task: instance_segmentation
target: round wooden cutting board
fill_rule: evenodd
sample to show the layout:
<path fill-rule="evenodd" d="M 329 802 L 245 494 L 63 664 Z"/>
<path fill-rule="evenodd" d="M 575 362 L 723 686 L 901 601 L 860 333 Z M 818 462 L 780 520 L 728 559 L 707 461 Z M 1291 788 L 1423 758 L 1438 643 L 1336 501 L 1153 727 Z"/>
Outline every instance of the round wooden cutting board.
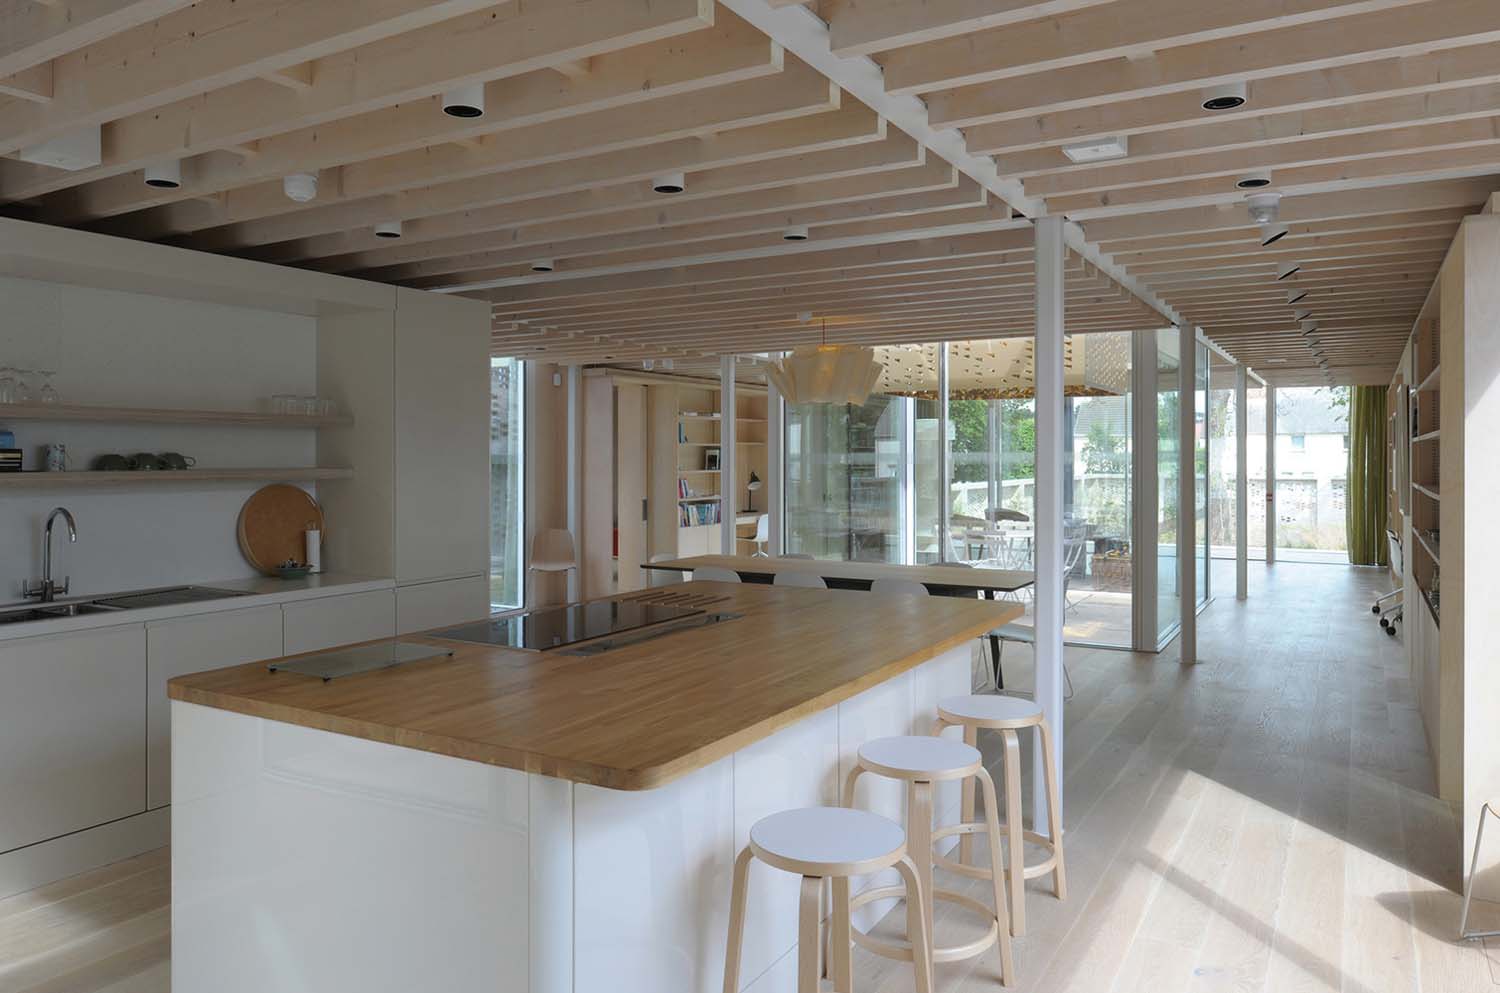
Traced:
<path fill-rule="evenodd" d="M 277 575 L 277 566 L 289 559 L 301 563 L 306 555 L 304 532 L 311 527 L 323 531 L 324 519 L 322 510 L 313 497 L 299 487 L 287 484 L 272 484 L 261 488 L 246 501 L 239 515 L 237 531 L 239 545 L 246 558 L 254 568 L 266 575 Z"/>

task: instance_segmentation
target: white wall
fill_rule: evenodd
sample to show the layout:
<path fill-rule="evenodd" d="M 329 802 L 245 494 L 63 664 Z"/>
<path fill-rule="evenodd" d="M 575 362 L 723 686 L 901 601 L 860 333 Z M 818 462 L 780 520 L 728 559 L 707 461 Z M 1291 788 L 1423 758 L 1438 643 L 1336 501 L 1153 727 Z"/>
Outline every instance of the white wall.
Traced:
<path fill-rule="evenodd" d="M 306 394 L 316 390 L 316 322 L 313 318 L 0 277 L 0 364 L 58 371 L 54 381 L 65 403 L 255 410 L 262 398 L 280 392 Z M 22 581 L 40 575 L 41 522 L 53 505 L 66 505 L 79 520 L 78 544 L 59 543 L 53 574 L 72 574 L 75 594 L 252 575 L 237 548 L 235 530 L 239 508 L 257 484 L 162 489 L 38 490 L 0 497 L 0 602 L 17 598 Z M 0 425 L 12 429 L 31 469 L 41 446 L 52 441 L 67 444 L 74 468 L 86 468 L 96 454 L 176 451 L 197 457 L 199 467 L 303 465 L 315 462 L 314 431 L 171 425 L 6 422 L 0 405 Z"/>

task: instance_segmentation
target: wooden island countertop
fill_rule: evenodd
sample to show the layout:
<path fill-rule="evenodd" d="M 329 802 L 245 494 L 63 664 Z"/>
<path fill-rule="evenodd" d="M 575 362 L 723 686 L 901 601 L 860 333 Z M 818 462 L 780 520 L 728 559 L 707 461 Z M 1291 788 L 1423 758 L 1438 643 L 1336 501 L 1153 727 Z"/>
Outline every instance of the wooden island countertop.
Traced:
<path fill-rule="evenodd" d="M 1023 612 L 1015 603 L 770 586 L 694 582 L 673 586 L 671 591 L 720 598 L 706 609 L 744 616 L 589 655 L 530 652 L 405 634 L 400 640 L 440 644 L 454 655 L 326 681 L 311 676 L 267 670 L 267 660 L 176 678 L 167 687 L 170 699 L 624 791 L 655 788 L 715 762 L 811 714 L 829 708 L 1017 617 Z"/>

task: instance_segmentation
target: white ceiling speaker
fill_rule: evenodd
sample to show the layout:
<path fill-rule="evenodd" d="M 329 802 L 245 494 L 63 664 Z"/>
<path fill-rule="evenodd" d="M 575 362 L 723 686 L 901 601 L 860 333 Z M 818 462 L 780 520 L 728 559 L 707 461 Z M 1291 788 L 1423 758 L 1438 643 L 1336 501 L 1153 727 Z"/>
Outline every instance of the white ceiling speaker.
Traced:
<path fill-rule="evenodd" d="M 542 259 L 538 259 L 530 263 L 530 267 L 531 271 L 541 273 L 551 272 L 555 270 L 555 263 L 553 259 L 547 258 Z"/>
<path fill-rule="evenodd" d="M 1128 156 L 1128 136 L 1122 135 L 1062 146 L 1063 153 L 1071 162 L 1081 164 L 1120 159 Z"/>
<path fill-rule="evenodd" d="M 805 225 L 793 225 L 784 229 L 782 233 L 783 240 L 791 242 L 806 241 L 810 238 L 809 228 Z"/>
<path fill-rule="evenodd" d="M 653 191 L 659 194 L 675 194 L 682 193 L 685 189 L 685 173 L 681 171 L 672 171 L 652 177 L 651 183 Z"/>
<path fill-rule="evenodd" d="M 1287 292 L 1287 304 L 1290 306 L 1302 301 L 1308 296 L 1310 291 L 1306 289 L 1292 289 Z"/>
<path fill-rule="evenodd" d="M 1278 220 L 1279 212 L 1279 206 L 1282 196 L 1279 192 L 1264 191 L 1248 193 L 1244 200 L 1251 219 L 1256 223 L 1262 225 L 1274 224 Z"/>
<path fill-rule="evenodd" d="M 294 173 L 285 177 L 283 181 L 283 189 L 286 196 L 295 202 L 300 203 L 310 202 L 316 197 L 318 189 L 318 178 L 315 174 L 307 173 Z"/>
<path fill-rule="evenodd" d="M 1267 247 L 1279 241 L 1289 233 L 1288 227 L 1274 223 L 1261 224 L 1261 247 Z"/>
<path fill-rule="evenodd" d="M 1203 109 L 1214 112 L 1236 109 L 1244 105 L 1248 100 L 1248 83 L 1242 81 L 1222 84 L 1206 88 L 1201 93 L 1201 104 Z"/>
<path fill-rule="evenodd" d="M 172 160 L 146 167 L 144 171 L 144 181 L 147 186 L 160 189 L 178 189 L 182 184 L 181 160 Z"/>
<path fill-rule="evenodd" d="M 480 118 L 485 112 L 485 101 L 484 84 L 480 82 L 458 87 L 443 93 L 442 106 L 443 113 L 449 116 L 464 119 Z"/>
<path fill-rule="evenodd" d="M 1256 190 L 1265 188 L 1272 184 L 1272 176 L 1270 170 L 1257 170 L 1240 177 L 1236 180 L 1236 188 L 1243 190 Z"/>
<path fill-rule="evenodd" d="M 403 235 L 403 222 L 399 220 L 390 220 L 377 223 L 374 227 L 373 232 L 376 237 L 384 239 L 400 239 Z"/>
<path fill-rule="evenodd" d="M 1277 272 L 1276 281 L 1284 281 L 1299 272 L 1302 267 L 1300 263 L 1283 263 L 1277 266 Z"/>

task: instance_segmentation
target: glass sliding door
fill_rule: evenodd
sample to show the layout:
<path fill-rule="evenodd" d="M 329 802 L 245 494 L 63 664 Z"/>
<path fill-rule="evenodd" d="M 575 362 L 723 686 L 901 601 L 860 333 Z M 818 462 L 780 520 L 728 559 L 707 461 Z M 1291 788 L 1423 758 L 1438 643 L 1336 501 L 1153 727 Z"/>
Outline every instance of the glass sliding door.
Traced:
<path fill-rule="evenodd" d="M 524 367 L 521 361 L 511 358 L 491 358 L 490 490 L 491 534 L 490 600 L 494 609 L 520 608 L 524 603 L 523 547 L 525 531 L 524 506 L 525 481 L 524 422 Z"/>
<path fill-rule="evenodd" d="M 1276 558 L 1281 561 L 1346 564 L 1348 560 L 1345 508 L 1349 450 L 1348 395 L 1347 387 L 1297 387 L 1277 389 L 1276 486 Z"/>

